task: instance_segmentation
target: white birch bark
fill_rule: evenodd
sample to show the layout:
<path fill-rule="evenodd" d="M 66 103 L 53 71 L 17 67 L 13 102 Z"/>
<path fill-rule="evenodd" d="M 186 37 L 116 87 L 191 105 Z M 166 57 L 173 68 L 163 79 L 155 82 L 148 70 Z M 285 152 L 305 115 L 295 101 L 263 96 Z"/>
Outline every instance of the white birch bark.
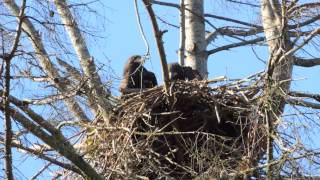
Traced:
<path fill-rule="evenodd" d="M 273 160 L 273 152 L 274 154 L 273 145 L 274 138 L 273 140 L 274 131 L 276 127 L 274 123 L 282 114 L 284 110 L 285 104 L 285 100 L 284 96 L 289 92 L 291 80 L 294 59 L 291 55 L 286 56 L 286 53 L 292 48 L 290 44 L 288 33 L 286 15 L 280 4 L 278 0 L 261 0 L 261 8 L 262 22 L 264 31 L 269 48 L 269 52 L 270 56 L 268 64 L 267 74 L 268 76 L 264 92 L 267 96 L 263 103 L 267 105 L 266 107 L 269 107 L 266 112 L 265 120 L 266 126 L 268 132 L 267 143 L 267 153 L 266 151 L 267 159 L 267 164 L 269 164 L 266 169 L 267 172 L 266 179 L 269 180 L 273 179 L 273 168 L 270 164 Z M 271 95 L 272 99 L 272 102 L 269 100 Z"/>
<path fill-rule="evenodd" d="M 186 65 L 185 64 L 185 40 L 186 36 L 185 33 L 185 0 L 180 0 L 180 37 L 179 54 L 178 52 L 179 58 L 179 64 L 182 66 Z"/>
<path fill-rule="evenodd" d="M 58 72 L 55 68 L 50 59 L 43 45 L 41 37 L 39 33 L 35 28 L 29 19 L 25 18 L 23 21 L 22 27 L 27 33 L 29 37 L 33 47 L 34 48 L 39 61 L 41 66 L 43 69 L 47 74 L 52 84 L 55 84 L 59 91 L 63 93 L 66 92 L 67 89 L 63 83 L 58 83 L 54 81 L 55 78 L 59 78 L 59 76 Z M 68 98 L 64 100 L 66 104 L 69 109 L 78 120 L 79 121 L 89 122 L 89 119 L 81 108 L 76 101 L 72 98 Z M 19 15 L 20 10 L 18 6 L 15 2 L 14 0 L 5 0 L 4 3 L 7 8 L 14 16 L 18 17 Z"/>
<path fill-rule="evenodd" d="M 287 93 L 289 90 L 291 82 L 290 79 L 291 79 L 294 59 L 292 56 L 286 56 L 285 58 L 281 58 L 284 54 L 292 48 L 290 44 L 289 38 L 287 33 L 288 33 L 286 21 L 282 15 L 282 11 L 281 6 L 278 0 L 261 0 L 261 10 L 262 20 L 264 31 L 269 48 L 270 58 L 268 64 L 269 70 L 273 69 L 272 75 L 272 80 L 276 83 L 283 81 L 288 81 L 281 84 L 282 90 Z"/>
<path fill-rule="evenodd" d="M 207 78 L 208 74 L 207 65 L 207 60 L 206 45 L 205 32 L 204 9 L 204 0 L 185 0 L 185 22 L 186 44 L 186 54 L 185 65 L 193 68 L 199 71 L 204 78 Z"/>
<path fill-rule="evenodd" d="M 94 99 L 94 102 L 96 102 L 100 112 L 102 116 L 108 125 L 109 119 L 109 114 L 111 109 L 111 105 L 109 103 L 107 98 L 109 95 L 104 89 L 100 78 L 93 60 L 86 45 L 84 37 L 83 37 L 76 21 L 67 5 L 66 0 L 54 0 L 54 4 L 56 5 L 57 9 L 65 28 L 69 36 L 78 57 L 85 76 L 88 78 L 88 86 L 92 89 L 92 93 L 90 98 Z"/>

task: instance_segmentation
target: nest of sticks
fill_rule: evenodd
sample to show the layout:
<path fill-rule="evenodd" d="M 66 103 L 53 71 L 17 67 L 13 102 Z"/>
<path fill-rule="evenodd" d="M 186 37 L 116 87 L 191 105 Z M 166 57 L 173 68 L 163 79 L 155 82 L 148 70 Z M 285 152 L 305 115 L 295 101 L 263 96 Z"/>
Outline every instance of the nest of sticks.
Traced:
<path fill-rule="evenodd" d="M 224 83 L 215 81 L 209 85 L 208 81 L 178 81 L 171 83 L 169 92 L 165 93 L 162 86 L 123 96 L 114 111 L 111 125 L 105 126 L 103 122 L 95 123 L 93 132 L 86 138 L 87 152 L 87 158 L 91 160 L 97 170 L 106 177 L 119 178 L 128 177 L 144 179 L 148 178 L 153 179 L 169 178 L 184 179 L 212 177 L 220 177 L 222 172 L 239 176 L 247 174 L 247 170 L 257 166 L 265 153 L 267 132 L 264 127 L 262 115 L 259 111 L 259 102 L 261 95 L 258 79 L 254 78 L 239 81 Z"/>

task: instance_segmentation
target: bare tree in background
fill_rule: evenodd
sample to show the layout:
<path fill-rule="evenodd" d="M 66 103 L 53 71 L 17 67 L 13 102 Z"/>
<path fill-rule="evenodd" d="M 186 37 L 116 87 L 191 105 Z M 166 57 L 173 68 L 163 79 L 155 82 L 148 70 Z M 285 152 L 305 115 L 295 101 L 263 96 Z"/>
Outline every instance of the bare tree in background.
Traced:
<path fill-rule="evenodd" d="M 74 4 L 65 0 L 43 1 L 34 0 L 24 1 L 20 7 L 15 0 L 4 0 L 0 5 L 1 16 L 2 21 L 0 25 L 1 37 L 1 87 L 0 91 L 2 95 L 0 109 L 3 113 L 4 119 L 6 125 L 5 134 L 0 133 L 0 142 L 5 146 L 4 157 L 6 164 L 6 175 L 10 180 L 17 176 L 12 169 L 15 164 L 11 164 L 11 148 L 17 148 L 21 153 L 31 156 L 35 156 L 48 163 L 32 178 L 35 179 L 51 166 L 60 168 L 55 172 L 56 177 L 63 176 L 67 172 L 72 172 L 78 174 L 86 179 L 104 179 L 95 166 L 85 158 L 85 154 L 79 142 L 83 139 L 83 132 L 94 133 L 92 122 L 103 121 L 108 128 L 114 106 L 118 103 L 118 99 L 112 95 L 100 76 L 100 68 L 95 60 L 95 55 L 90 52 L 87 44 L 85 27 L 81 26 L 81 22 L 76 13 L 78 7 L 90 8 L 90 4 L 103 2 L 78 2 Z M 231 17 L 215 15 L 214 12 L 206 12 L 205 0 L 184 0 L 175 3 L 153 0 L 143 0 L 152 22 L 163 67 L 166 63 L 166 59 L 161 37 L 166 35 L 157 27 L 157 11 L 153 12 L 153 8 L 175 8 L 180 15 L 180 34 L 179 61 L 182 65 L 191 67 L 200 72 L 203 77 L 207 78 L 209 73 L 207 65 L 211 55 L 235 48 L 267 45 L 269 57 L 266 64 L 264 76 L 263 97 L 260 101 L 260 107 L 265 109 L 264 124 L 268 130 L 266 160 L 260 163 L 253 171 L 261 169 L 266 169 L 268 179 L 281 175 L 288 177 L 307 175 L 301 164 L 300 160 L 308 160 L 318 168 L 319 152 L 316 148 L 309 147 L 299 140 L 300 135 L 281 131 L 281 125 L 288 122 L 284 116 L 285 107 L 291 107 L 297 111 L 293 116 L 305 116 L 308 123 L 318 125 L 317 119 L 317 111 L 320 107 L 320 95 L 316 94 L 290 90 L 294 66 L 312 67 L 320 64 L 319 54 L 311 54 L 309 59 L 300 57 L 303 51 L 318 45 L 320 30 L 319 24 L 320 18 L 320 3 L 316 1 L 300 2 L 296 0 L 287 1 L 273 0 L 249 1 L 240 0 L 234 1 L 228 0 L 218 1 L 222 4 L 228 4 L 229 8 L 240 6 L 257 12 L 260 23 L 254 23 Z M 217 46 L 210 46 L 221 39 L 228 39 L 234 43 Z M 27 95 L 20 95 L 19 88 L 35 91 Z M 314 110 L 313 114 L 304 114 L 302 106 Z M 110 167 L 106 167 L 110 173 L 124 173 Z M 16 124 L 12 131 L 10 124 L 10 117 Z M 164 66 L 164 80 L 168 78 L 168 73 Z M 144 177 L 135 176 L 132 178 L 143 179 Z M 71 42 L 65 42 L 66 36 Z M 167 91 L 171 88 L 166 84 Z"/>

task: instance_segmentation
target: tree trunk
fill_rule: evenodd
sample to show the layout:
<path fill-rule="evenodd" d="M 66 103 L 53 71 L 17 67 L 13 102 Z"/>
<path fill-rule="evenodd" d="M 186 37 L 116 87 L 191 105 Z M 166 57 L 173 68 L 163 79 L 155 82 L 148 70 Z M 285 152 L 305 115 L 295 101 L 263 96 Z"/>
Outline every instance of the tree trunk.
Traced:
<path fill-rule="evenodd" d="M 273 160 L 273 138 L 275 129 L 274 122 L 281 118 L 285 105 L 285 97 L 290 88 L 291 80 L 294 58 L 290 55 L 285 54 L 292 48 L 288 34 L 285 4 L 281 6 L 278 0 L 261 0 L 261 12 L 264 31 L 269 48 L 269 53 L 270 55 L 268 65 L 266 83 L 264 91 L 265 97 L 262 101 L 263 104 L 266 109 L 265 114 L 265 122 L 268 134 L 267 145 L 267 165 L 268 163 L 266 180 L 270 180 L 274 177 L 272 164 Z"/>
<path fill-rule="evenodd" d="M 283 55 L 292 48 L 289 38 L 288 34 L 287 23 L 284 10 L 282 10 L 281 6 L 278 0 L 262 0 L 261 8 L 262 20 L 264 30 L 269 49 L 270 56 L 268 64 L 268 74 L 274 83 L 279 83 L 281 89 L 286 93 L 288 92 L 290 87 L 294 58 L 290 55 L 283 58 Z"/>
<path fill-rule="evenodd" d="M 204 0 L 185 0 L 185 22 L 186 44 L 186 54 L 185 65 L 193 68 L 199 71 L 204 78 L 207 78 L 208 74 L 207 65 L 207 58 L 206 47 L 205 32 L 204 9 Z"/>

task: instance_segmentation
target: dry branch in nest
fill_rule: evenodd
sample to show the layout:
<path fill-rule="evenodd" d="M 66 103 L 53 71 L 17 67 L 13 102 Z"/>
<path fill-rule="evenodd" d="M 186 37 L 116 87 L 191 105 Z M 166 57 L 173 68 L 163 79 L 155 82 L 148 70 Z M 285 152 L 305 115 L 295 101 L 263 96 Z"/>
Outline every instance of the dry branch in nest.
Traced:
<path fill-rule="evenodd" d="M 103 123 L 96 123 L 93 133 L 86 139 L 87 151 L 87 156 L 92 162 L 98 171 L 108 177 L 119 177 L 148 178 L 152 179 L 164 177 L 175 177 L 179 179 L 205 177 L 206 175 L 217 177 L 222 171 L 230 174 L 244 171 L 257 165 L 265 153 L 266 132 L 258 105 L 260 91 L 259 80 L 251 81 L 240 81 L 214 86 L 202 81 L 178 81 L 171 84 L 169 95 L 164 92 L 162 86 L 144 91 L 123 96 L 114 111 L 111 126 L 106 127 Z"/>

